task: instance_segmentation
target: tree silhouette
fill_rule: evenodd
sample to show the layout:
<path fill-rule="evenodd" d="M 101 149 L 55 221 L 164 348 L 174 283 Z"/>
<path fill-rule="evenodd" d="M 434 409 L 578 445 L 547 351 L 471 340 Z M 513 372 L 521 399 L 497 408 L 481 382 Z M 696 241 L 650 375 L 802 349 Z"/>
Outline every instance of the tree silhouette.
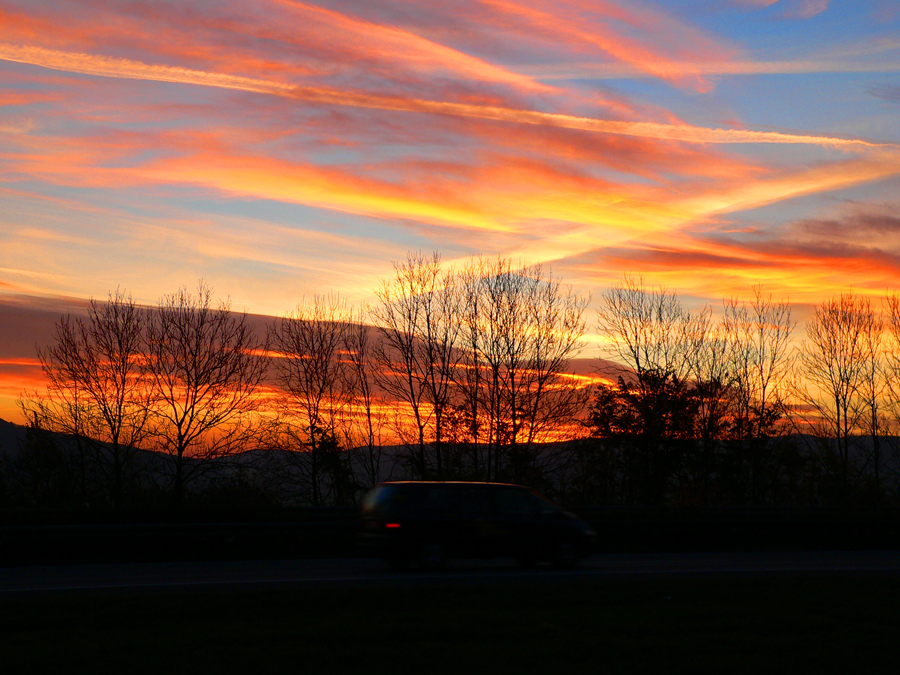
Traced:
<path fill-rule="evenodd" d="M 353 456 L 362 481 L 369 488 L 381 480 L 383 461 L 385 457 L 383 446 L 384 414 L 380 411 L 387 406 L 375 383 L 375 361 L 373 340 L 368 326 L 364 321 L 365 313 L 361 311 L 350 315 L 349 327 L 345 336 L 347 391 L 351 407 L 345 429 L 348 447 Z"/>
<path fill-rule="evenodd" d="M 739 302 L 736 298 L 725 301 L 723 326 L 730 348 L 732 446 L 736 456 L 732 464 L 738 470 L 745 464 L 749 469 L 749 493 L 751 502 L 762 503 L 766 490 L 772 485 L 777 468 L 773 466 L 773 448 L 770 438 L 778 433 L 780 423 L 786 418 L 785 393 L 790 364 L 788 356 L 789 342 L 796 323 L 792 318 L 790 305 L 785 301 L 776 301 L 759 286 L 754 286 L 752 302 Z"/>
<path fill-rule="evenodd" d="M 820 303 L 815 309 L 813 316 L 806 324 L 807 339 L 801 343 L 798 353 L 799 372 L 808 384 L 801 384 L 796 387 L 797 396 L 817 413 L 821 427 L 820 434 L 836 439 L 840 468 L 841 498 L 846 501 L 848 493 L 850 450 L 851 437 L 863 415 L 859 402 L 859 394 L 867 372 L 866 359 L 871 344 L 866 338 L 874 328 L 876 320 L 874 309 L 869 299 L 846 292 Z"/>
<path fill-rule="evenodd" d="M 80 468 L 80 481 L 86 491 L 89 472 L 96 467 L 106 481 L 113 506 L 121 506 L 126 483 L 135 478 L 135 453 L 147 433 L 149 391 L 141 376 L 142 352 L 146 315 L 130 296 L 119 290 L 110 294 L 106 302 L 90 301 L 86 320 L 64 316 L 55 324 L 53 344 L 37 350 L 47 385 L 47 396 L 23 400 L 20 404 L 27 419 L 39 422 L 44 429 L 70 435 L 82 461 L 91 463 Z"/>
<path fill-rule="evenodd" d="M 152 392 L 151 417 L 158 447 L 172 457 L 174 493 L 177 503 L 183 501 L 186 486 L 209 468 L 211 461 L 243 451 L 259 435 L 258 392 L 268 367 L 264 357 L 268 344 L 256 336 L 245 315 L 233 315 L 226 301 L 213 306 L 212 289 L 202 282 L 196 295 L 185 289 L 163 297 L 150 313 L 146 333 L 144 376 Z"/>
<path fill-rule="evenodd" d="M 463 328 L 460 342 L 462 366 L 455 371 L 457 388 L 462 396 L 457 409 L 467 417 L 474 444 L 484 442 L 486 453 L 481 472 L 490 480 L 504 479 L 522 482 L 543 472 L 534 449 L 534 443 L 553 439 L 562 427 L 571 424 L 584 411 L 590 392 L 564 377 L 570 360 L 582 350 L 585 324 L 581 317 L 589 299 L 575 294 L 538 266 L 517 266 L 510 259 L 498 258 L 494 260 L 475 258 L 461 274 L 459 284 L 462 290 L 461 321 Z"/>
<path fill-rule="evenodd" d="M 419 478 L 434 477 L 441 479 L 444 474 L 445 427 L 453 393 L 452 387 L 459 356 L 457 349 L 460 330 L 457 286 L 453 273 L 443 269 L 439 254 L 427 257 L 420 253 L 408 255 L 405 262 L 394 264 L 394 277 L 375 292 L 380 302 L 372 308 L 372 316 L 382 338 L 375 347 L 376 379 L 379 386 L 409 409 L 416 436 L 413 451 L 410 458 L 413 471 Z"/>
<path fill-rule="evenodd" d="M 675 293 L 664 288 L 646 289 L 642 280 L 627 276 L 604 293 L 598 313 L 598 330 L 605 342 L 605 352 L 631 369 L 628 379 L 620 376 L 616 391 L 601 386 L 591 417 L 595 429 L 631 437 L 639 457 L 636 469 L 640 499 L 647 503 L 660 504 L 664 501 L 670 479 L 678 464 L 678 453 L 684 444 L 675 441 L 692 437 L 697 404 L 688 387 L 692 341 L 696 319 L 683 309 Z"/>
<path fill-rule="evenodd" d="M 751 303 L 742 303 L 733 298 L 725 303 L 724 328 L 732 346 L 731 367 L 736 390 L 735 433 L 739 439 L 764 437 L 772 433 L 772 408 L 777 409 L 774 418 L 781 414 L 784 381 L 789 367 L 787 356 L 788 344 L 795 325 L 789 304 L 785 301 L 775 302 L 770 295 L 765 295 L 760 285 L 753 288 L 754 299 Z"/>
<path fill-rule="evenodd" d="M 341 415 L 348 402 L 346 365 L 341 361 L 351 327 L 344 302 L 337 296 L 315 296 L 312 301 L 298 305 L 294 312 L 275 322 L 271 330 L 271 342 L 278 355 L 275 361 L 276 379 L 283 392 L 279 404 L 285 436 L 294 440 L 291 457 L 308 484 L 309 497 L 313 506 L 322 506 L 331 487 L 325 480 L 326 452 L 335 452 L 337 448 L 336 429 Z"/>
<path fill-rule="evenodd" d="M 885 437 L 889 432 L 887 413 L 891 406 L 888 349 L 885 320 L 882 311 L 875 311 L 873 306 L 873 311 L 867 317 L 863 327 L 862 343 L 862 367 L 858 389 L 859 418 L 861 430 L 871 438 L 871 449 L 867 457 L 871 462 L 876 494 L 881 492 L 883 453 L 882 445 Z M 898 298 L 889 296 L 887 302 L 892 317 L 894 313 L 892 309 Z M 894 324 L 892 318 L 888 325 Z"/>

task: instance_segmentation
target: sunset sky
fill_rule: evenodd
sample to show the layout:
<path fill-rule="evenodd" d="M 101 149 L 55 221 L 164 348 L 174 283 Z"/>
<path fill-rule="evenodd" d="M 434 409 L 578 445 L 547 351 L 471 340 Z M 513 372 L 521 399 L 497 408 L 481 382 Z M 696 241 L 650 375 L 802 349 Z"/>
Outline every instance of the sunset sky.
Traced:
<path fill-rule="evenodd" d="M 354 304 L 371 300 L 374 287 L 409 250 L 440 251 L 449 263 L 482 253 L 544 263 L 579 291 L 596 295 L 627 271 L 675 289 L 692 303 L 747 296 L 756 282 L 796 303 L 814 303 L 842 289 L 873 294 L 900 287 L 900 4 L 894 0 L 456 0 L 452 2 L 240 0 L 125 1 L 0 0 L 0 322 L 0 417 L 11 419 L 11 403 L 36 372 L 33 344 L 47 339 L 23 319 L 123 287 L 146 304 L 202 278 L 237 309 L 270 316 L 288 313 L 302 297 L 335 290 Z"/>

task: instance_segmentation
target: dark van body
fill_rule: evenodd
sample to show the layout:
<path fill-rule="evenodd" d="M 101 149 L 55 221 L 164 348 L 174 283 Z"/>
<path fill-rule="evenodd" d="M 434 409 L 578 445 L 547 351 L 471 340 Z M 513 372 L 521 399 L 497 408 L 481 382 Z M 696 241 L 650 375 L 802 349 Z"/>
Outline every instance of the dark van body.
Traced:
<path fill-rule="evenodd" d="M 425 568 L 440 567 L 447 558 L 472 558 L 513 557 L 522 564 L 546 561 L 562 566 L 572 566 L 582 557 L 591 554 L 595 547 L 596 534 L 586 523 L 524 487 L 509 484 L 458 482 L 393 482 L 377 485 L 365 496 L 362 506 L 362 542 L 398 568 L 414 562 Z"/>

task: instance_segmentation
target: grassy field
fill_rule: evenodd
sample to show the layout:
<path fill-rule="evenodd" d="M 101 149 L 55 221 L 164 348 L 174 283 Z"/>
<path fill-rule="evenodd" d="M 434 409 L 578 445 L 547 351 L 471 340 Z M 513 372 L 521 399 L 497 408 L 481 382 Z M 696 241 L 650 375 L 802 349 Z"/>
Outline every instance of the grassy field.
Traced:
<path fill-rule="evenodd" d="M 693 579 L 614 582 L 592 585 L 507 585 L 496 587 L 375 589 L 330 591 L 191 593 L 95 599 L 62 598 L 0 601 L 0 667 L 4 672 L 111 673 L 227 672 L 362 673 L 535 673 L 714 672 L 727 673 L 796 672 L 899 673 L 900 666 L 900 577 L 856 577 Z"/>

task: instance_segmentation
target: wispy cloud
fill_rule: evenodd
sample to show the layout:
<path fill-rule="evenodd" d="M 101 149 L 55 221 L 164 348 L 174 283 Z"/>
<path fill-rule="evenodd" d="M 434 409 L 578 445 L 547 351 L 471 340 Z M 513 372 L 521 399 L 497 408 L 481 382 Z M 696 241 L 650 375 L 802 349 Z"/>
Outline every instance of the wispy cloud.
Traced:
<path fill-rule="evenodd" d="M 892 73 L 900 71 L 900 60 L 896 57 L 900 49 L 900 42 L 896 38 L 881 37 L 844 45 L 829 45 L 827 50 L 800 58 L 780 59 L 750 59 L 733 55 L 727 58 L 717 57 L 672 62 L 671 67 L 675 70 L 695 73 L 699 76 L 707 77 L 737 75 L 769 75 L 790 74 L 797 75 L 823 73 Z M 560 64 L 545 64 L 527 67 L 523 71 L 544 81 L 557 81 L 584 78 L 613 79 L 638 78 L 647 76 L 646 72 L 627 62 L 598 63 L 594 62 L 570 62 Z"/>
<path fill-rule="evenodd" d="M 869 89 L 870 94 L 875 97 L 891 103 L 900 103 L 900 86 L 892 85 L 881 85 Z"/>
<path fill-rule="evenodd" d="M 502 11 L 509 17 L 524 23 L 533 31 L 573 45 L 578 52 L 578 45 L 604 53 L 615 62 L 625 64 L 641 72 L 678 84 L 689 85 L 701 91 L 709 90 L 711 85 L 696 71 L 685 67 L 684 55 L 725 58 L 734 52 L 718 44 L 694 29 L 690 29 L 659 11 L 634 4 L 622 5 L 609 2 L 583 3 L 545 3 L 538 0 L 530 3 L 515 3 L 508 0 L 483 0 L 484 4 Z M 637 30 L 641 37 L 633 37 L 613 25 L 613 21 Z"/>
<path fill-rule="evenodd" d="M 289 97 L 316 103 L 376 109 L 470 117 L 522 124 L 550 126 L 593 132 L 697 143 L 756 143 L 807 144 L 837 147 L 880 147 L 864 140 L 735 129 L 712 129 L 689 125 L 595 119 L 570 115 L 494 106 L 379 95 L 322 87 L 306 86 L 168 66 L 147 64 L 125 59 L 4 44 L 0 44 L 0 59 L 93 76 L 146 80 L 212 87 Z"/>
<path fill-rule="evenodd" d="M 881 61 L 843 60 L 836 58 L 812 58 L 796 60 L 768 61 L 736 60 L 673 63 L 672 68 L 705 76 L 777 74 L 857 73 L 891 73 L 900 72 L 900 63 L 895 59 L 885 59 Z M 526 72 L 541 80 L 554 81 L 591 78 L 606 79 L 629 79 L 641 77 L 644 72 L 630 65 L 617 63 L 603 64 L 584 63 L 529 67 Z"/>
<path fill-rule="evenodd" d="M 13 119 L 0 121 L 0 134 L 26 134 L 30 132 L 36 127 L 33 119 L 28 118 L 26 119 Z"/>
<path fill-rule="evenodd" d="M 785 18 L 808 19 L 816 16 L 826 11 L 830 5 L 830 0 L 783 0 L 784 9 L 781 15 Z"/>
<path fill-rule="evenodd" d="M 826 164 L 809 169 L 788 172 L 773 177 L 761 178 L 752 182 L 685 199 L 680 204 L 690 212 L 708 214 L 725 213 L 754 208 L 786 199 L 823 191 L 836 189 L 900 174 L 900 154 L 894 152 L 875 157 Z"/>
<path fill-rule="evenodd" d="M 46 49 L 40 47 L 5 44 L 0 44 L 0 59 L 68 72 L 96 76 L 188 84 L 269 94 L 287 94 L 295 88 L 288 84 L 239 76 L 201 71 L 172 66 L 153 65 L 127 59 Z"/>
<path fill-rule="evenodd" d="M 877 160 L 863 159 L 835 163 L 773 177 L 744 181 L 726 182 L 706 189 L 694 188 L 692 197 L 680 198 L 671 194 L 660 194 L 656 204 L 633 202 L 619 212 L 623 219 L 617 226 L 609 227 L 618 221 L 610 217 L 604 222 L 573 229 L 557 234 L 551 230 L 539 241 L 526 243 L 518 248 L 504 253 L 525 258 L 546 260 L 563 259 L 604 246 L 616 245 L 624 241 L 640 240 L 650 234 L 654 236 L 675 232 L 689 225 L 695 225 L 726 214 L 754 209 L 791 198 L 836 189 L 900 174 L 900 160 L 895 156 Z"/>
<path fill-rule="evenodd" d="M 897 204 L 890 204 L 879 210 L 868 207 L 863 209 L 856 207 L 838 217 L 825 219 L 821 218 L 802 219 L 793 224 L 793 231 L 827 241 L 850 243 L 858 245 L 879 246 L 885 248 L 893 247 L 900 250 L 900 219 L 897 215 Z"/>
<path fill-rule="evenodd" d="M 723 4 L 756 10 L 774 7 L 777 12 L 775 16 L 780 19 L 808 19 L 820 14 L 828 9 L 831 0 L 725 0 Z"/>
<path fill-rule="evenodd" d="M 434 75 L 442 72 L 460 76 L 470 81 L 503 83 L 525 91 L 538 92 L 552 92 L 554 88 L 527 76 L 433 41 L 409 31 L 390 25 L 380 25 L 318 6 L 293 0 L 270 0 L 274 4 L 283 7 L 306 23 L 313 22 L 316 30 L 303 35 L 307 42 L 311 32 L 320 46 L 339 45 L 347 60 L 369 59 Z"/>
<path fill-rule="evenodd" d="M 558 263 L 583 284 L 594 287 L 612 283 L 617 275 L 609 270 L 637 271 L 658 282 L 693 296 L 705 298 L 714 303 L 729 297 L 745 297 L 753 285 L 761 284 L 796 303 L 815 303 L 848 287 L 877 296 L 900 285 L 900 248 L 872 240 L 844 241 L 804 235 L 802 223 L 796 223 L 780 233 L 759 232 L 753 235 L 696 237 L 678 231 L 655 237 L 653 241 L 626 242 L 621 245 L 593 249 Z"/>
<path fill-rule="evenodd" d="M 830 73 L 891 73 L 900 71 L 900 63 L 894 53 L 900 51 L 900 41 L 893 38 L 876 38 L 862 43 L 831 47 L 824 53 L 811 54 L 802 58 L 780 59 L 716 58 L 673 63 L 671 67 L 704 76 L 801 74 Z M 582 78 L 620 79 L 641 77 L 644 73 L 629 63 L 570 63 L 564 64 L 552 64 L 528 67 L 525 72 L 544 81 L 568 80 Z"/>

